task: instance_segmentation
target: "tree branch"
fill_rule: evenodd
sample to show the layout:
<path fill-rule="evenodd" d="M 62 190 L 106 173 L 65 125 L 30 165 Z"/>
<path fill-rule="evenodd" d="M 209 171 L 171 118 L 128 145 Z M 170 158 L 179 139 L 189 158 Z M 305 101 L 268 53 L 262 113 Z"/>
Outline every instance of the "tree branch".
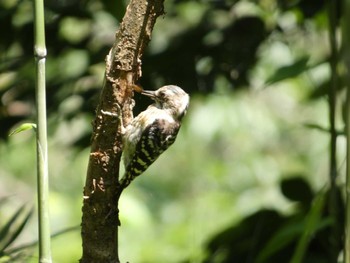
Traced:
<path fill-rule="evenodd" d="M 82 227 L 83 254 L 80 262 L 84 263 L 101 262 L 119 262 L 118 251 L 118 226 L 120 225 L 118 217 L 119 185 L 119 164 L 122 151 L 122 143 L 118 118 L 116 116 L 120 113 L 118 109 L 122 109 L 123 123 L 127 124 L 132 120 L 133 92 L 132 85 L 141 77 L 141 57 L 150 39 L 153 27 L 158 16 L 163 14 L 163 0 L 131 0 L 119 29 L 116 34 L 116 40 L 114 44 L 106 58 L 106 73 L 94 122 L 90 156 L 84 192 Z"/>

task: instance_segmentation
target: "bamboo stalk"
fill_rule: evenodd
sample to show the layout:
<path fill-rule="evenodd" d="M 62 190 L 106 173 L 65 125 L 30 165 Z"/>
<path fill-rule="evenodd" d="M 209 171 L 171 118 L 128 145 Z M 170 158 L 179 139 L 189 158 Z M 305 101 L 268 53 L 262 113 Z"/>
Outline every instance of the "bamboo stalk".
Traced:
<path fill-rule="evenodd" d="M 44 263 L 52 263 L 51 254 L 50 228 L 49 215 L 49 199 L 48 170 L 47 136 L 46 109 L 46 96 L 45 63 L 46 57 L 45 32 L 44 9 L 43 0 L 34 0 L 34 52 L 36 64 L 36 101 L 37 123 L 37 183 L 38 205 L 39 248 L 39 262 Z"/>
<path fill-rule="evenodd" d="M 328 13 L 330 56 L 330 68 L 331 74 L 330 85 L 328 93 L 329 111 L 330 139 L 330 169 L 329 173 L 330 185 L 329 198 L 328 205 L 329 213 L 334 222 L 331 227 L 331 232 L 329 236 L 330 254 L 329 262 L 337 262 L 338 255 L 337 251 L 341 244 L 339 239 L 342 229 L 338 223 L 339 221 L 339 209 L 341 209 L 338 202 L 337 193 L 338 191 L 336 183 L 337 173 L 337 140 L 336 121 L 337 91 L 339 84 L 339 77 L 337 69 L 338 68 L 339 58 L 338 43 L 336 35 L 337 27 L 337 12 L 336 1 L 328 1 L 327 9 Z"/>
<path fill-rule="evenodd" d="M 349 128 L 350 120 L 350 82 L 348 78 L 347 83 L 347 87 L 346 110 L 346 132 L 347 144 L 346 171 L 346 191 L 345 224 L 345 236 L 344 241 L 345 239 L 344 248 L 344 263 L 350 263 L 350 139 L 349 141 L 350 135 L 350 126 Z M 349 71 L 350 65 L 348 63 L 347 67 Z"/>
<path fill-rule="evenodd" d="M 343 39 L 343 59 L 347 72 L 345 79 L 345 84 L 347 88 L 346 104 L 345 106 L 346 118 L 345 122 L 346 126 L 347 150 L 346 165 L 346 193 L 345 216 L 345 227 L 344 250 L 344 263 L 350 263 L 350 25 L 349 27 L 350 19 L 350 0 L 344 0 L 344 11 L 342 31 Z"/>

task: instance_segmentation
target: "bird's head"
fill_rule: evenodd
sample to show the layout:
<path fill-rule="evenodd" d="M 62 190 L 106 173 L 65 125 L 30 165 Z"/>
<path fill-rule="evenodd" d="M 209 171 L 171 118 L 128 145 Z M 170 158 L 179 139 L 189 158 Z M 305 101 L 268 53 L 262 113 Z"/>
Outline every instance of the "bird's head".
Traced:
<path fill-rule="evenodd" d="M 186 113 L 187 109 L 189 105 L 189 96 L 184 90 L 177 86 L 173 85 L 168 85 L 162 87 L 155 91 L 143 90 L 142 89 L 141 94 L 145 95 L 151 98 L 155 101 L 155 106 L 161 109 L 169 110 L 175 119 L 181 119 Z"/>

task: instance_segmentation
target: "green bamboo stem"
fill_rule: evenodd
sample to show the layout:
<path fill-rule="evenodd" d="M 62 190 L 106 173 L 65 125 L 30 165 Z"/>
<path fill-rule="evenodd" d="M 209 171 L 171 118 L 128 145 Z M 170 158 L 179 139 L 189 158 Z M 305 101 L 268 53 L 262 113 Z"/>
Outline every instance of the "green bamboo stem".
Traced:
<path fill-rule="evenodd" d="M 349 128 L 350 120 L 350 83 L 349 76 L 347 76 L 348 80 L 347 81 L 347 88 L 346 111 L 346 129 L 347 147 L 346 170 L 346 191 L 345 224 L 345 236 L 344 241 L 345 239 L 344 248 L 344 263 L 350 263 L 350 126 Z M 348 72 L 350 68 L 350 63 L 347 63 Z"/>
<path fill-rule="evenodd" d="M 36 63 L 36 100 L 37 122 L 37 182 L 38 204 L 38 216 L 39 238 L 39 262 L 44 263 L 52 263 L 51 254 L 50 227 L 49 216 L 49 196 L 48 173 L 47 133 L 46 112 L 46 93 L 45 66 L 46 54 L 45 35 L 44 12 L 43 0 L 35 0 L 34 3 L 34 52 Z"/>
<path fill-rule="evenodd" d="M 350 0 L 344 0 L 344 9 L 342 33 L 343 37 L 343 59 L 347 72 L 345 79 L 345 83 L 347 88 L 347 95 L 345 111 L 346 113 L 346 130 L 347 146 L 346 169 L 346 193 L 345 216 L 345 227 L 344 250 L 344 263 L 350 263 L 350 25 L 350 16 Z"/>
<path fill-rule="evenodd" d="M 337 141 L 336 120 L 337 95 L 337 91 L 339 84 L 339 78 L 337 70 L 339 61 L 339 54 L 336 34 L 337 28 L 337 12 L 336 1 L 328 1 L 327 9 L 328 13 L 330 54 L 330 63 L 331 77 L 329 90 L 328 94 L 329 110 L 330 140 L 330 169 L 329 173 L 330 179 L 330 186 L 328 206 L 330 215 L 334 222 L 331 227 L 331 231 L 329 238 L 330 262 L 337 262 L 338 257 L 337 250 L 341 245 L 339 237 L 341 235 L 342 227 L 338 224 L 339 220 L 339 211 L 340 207 L 337 198 L 337 187 L 336 183 L 337 173 Z"/>

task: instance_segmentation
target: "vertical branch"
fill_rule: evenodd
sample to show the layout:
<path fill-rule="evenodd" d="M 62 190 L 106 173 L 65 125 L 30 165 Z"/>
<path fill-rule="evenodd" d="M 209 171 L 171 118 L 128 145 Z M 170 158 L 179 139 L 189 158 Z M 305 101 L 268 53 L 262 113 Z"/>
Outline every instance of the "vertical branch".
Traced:
<path fill-rule="evenodd" d="M 338 48 L 336 36 L 337 24 L 337 18 L 336 9 L 337 1 L 328 1 L 327 12 L 328 10 L 329 31 L 330 55 L 330 60 L 331 78 L 328 96 L 329 108 L 330 139 L 330 172 L 329 170 L 330 180 L 329 211 L 330 215 L 333 220 L 333 222 L 329 239 L 330 243 L 330 262 L 337 262 L 337 252 L 340 240 L 338 240 L 341 229 L 338 223 L 339 215 L 339 206 L 337 198 L 338 192 L 336 184 L 337 172 L 337 159 L 336 155 L 337 147 L 337 134 L 335 121 L 336 119 L 336 102 L 337 90 L 339 83 L 339 81 L 337 69 L 339 56 L 338 55 Z"/>
<path fill-rule="evenodd" d="M 118 208 L 119 194 L 119 163 L 122 149 L 122 145 L 118 115 L 122 114 L 124 125 L 132 119 L 133 92 L 132 87 L 141 75 L 141 57 L 145 48 L 150 40 L 152 30 L 157 17 L 163 14 L 163 0 L 131 0 L 119 29 L 116 34 L 116 40 L 114 44 L 106 58 L 106 73 L 94 122 L 90 156 L 84 191 L 84 197 L 82 223 L 82 231 L 83 253 L 80 263 L 97 262 L 119 262 L 118 251 L 118 240 L 119 212 Z"/>
<path fill-rule="evenodd" d="M 46 114 L 45 69 L 46 48 L 45 41 L 45 37 L 44 8 L 42 0 L 35 0 L 34 5 L 34 30 L 35 34 L 34 53 L 36 61 L 36 100 L 37 122 L 37 181 L 38 203 L 39 245 L 39 262 L 46 263 L 52 262 L 51 257 L 49 209 L 48 159 L 47 146 L 47 131 Z"/>
<path fill-rule="evenodd" d="M 347 148 L 346 167 L 346 184 L 345 188 L 346 190 L 345 221 L 345 227 L 344 250 L 344 263 L 350 263 L 350 47 L 350 0 L 345 0 L 344 3 L 343 24 L 342 28 L 343 42 L 342 44 L 343 48 L 343 61 L 345 65 L 347 72 L 346 70 L 345 82 L 347 95 L 346 98 L 345 112 L 346 120 L 345 119 L 346 129 Z"/>

